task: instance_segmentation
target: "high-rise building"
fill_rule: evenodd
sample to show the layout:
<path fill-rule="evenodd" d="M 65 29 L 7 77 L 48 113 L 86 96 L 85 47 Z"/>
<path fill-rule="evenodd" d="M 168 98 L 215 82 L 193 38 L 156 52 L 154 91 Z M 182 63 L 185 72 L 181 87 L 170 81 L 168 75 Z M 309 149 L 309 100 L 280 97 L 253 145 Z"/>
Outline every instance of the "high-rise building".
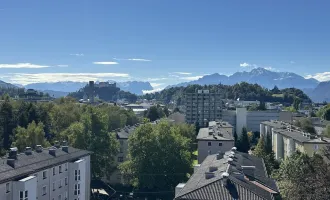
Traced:
<path fill-rule="evenodd" d="M 32 151 L 30 147 L 27 147 L 24 153 L 17 154 L 17 148 L 11 148 L 8 156 L 0 159 L 0 199 L 3 200 L 76 200 L 90 200 L 90 156 L 91 152 L 70 147 L 57 145 L 46 149 L 37 144 L 36 151 Z"/>
<path fill-rule="evenodd" d="M 223 102 L 219 93 L 212 93 L 208 90 L 198 90 L 194 93 L 185 93 L 185 98 L 186 122 L 191 124 L 198 123 L 200 127 L 204 127 L 208 126 L 208 122 L 217 120 L 221 119 L 222 112 Z"/>

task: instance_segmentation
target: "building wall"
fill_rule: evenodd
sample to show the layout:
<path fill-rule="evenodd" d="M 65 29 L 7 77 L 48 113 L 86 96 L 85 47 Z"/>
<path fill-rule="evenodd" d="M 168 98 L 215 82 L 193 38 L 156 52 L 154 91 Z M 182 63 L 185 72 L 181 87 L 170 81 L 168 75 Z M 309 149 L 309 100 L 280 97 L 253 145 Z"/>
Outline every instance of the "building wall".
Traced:
<path fill-rule="evenodd" d="M 239 138 L 240 134 L 241 135 L 243 127 L 247 128 L 247 112 L 246 108 L 236 108 L 236 132 Z"/>
<path fill-rule="evenodd" d="M 236 131 L 236 111 L 234 110 L 223 110 L 222 113 L 222 120 L 227 122 L 233 126 L 233 131 Z"/>
<path fill-rule="evenodd" d="M 234 141 L 222 140 L 199 140 L 198 143 L 198 163 L 201 163 L 209 154 L 209 150 L 210 152 L 210 154 L 215 154 L 219 152 L 219 151 L 224 152 L 231 150 L 232 147 L 234 147 Z M 209 141 L 211 144 L 211 146 L 208 146 Z M 221 145 L 223 146 L 219 146 L 219 143 L 223 144 Z"/>
<path fill-rule="evenodd" d="M 31 177 L 35 177 L 24 182 L 20 181 L 10 181 L 10 192 L 6 193 L 6 183 L 0 185 L 0 200 L 19 200 L 19 191 L 28 190 L 28 199 L 49 200 L 58 200 L 60 194 L 62 200 L 66 200 L 64 199 L 71 200 L 78 199 L 78 196 L 74 196 L 74 184 L 80 182 L 80 193 L 79 200 L 90 200 L 90 156 L 85 157 L 81 158 L 82 161 L 78 163 L 63 163 L 60 165 L 55 166 L 55 175 L 53 175 L 53 167 L 34 173 L 30 174 Z M 75 169 L 81 169 L 80 181 L 75 181 L 74 178 L 75 175 L 74 172 Z M 43 193 L 43 187 L 46 186 L 46 194 Z M 62 166 L 62 173 L 59 172 L 59 166 Z M 43 172 L 46 172 L 46 178 L 43 178 Z M 65 178 L 67 178 L 67 184 L 65 184 Z M 54 191 L 53 184 L 55 182 L 55 189 Z"/>
<path fill-rule="evenodd" d="M 116 158 L 115 162 L 117 166 L 121 163 L 127 160 L 128 150 L 128 140 L 126 139 L 118 139 L 120 144 L 120 150 L 116 157 Z M 105 178 L 104 180 L 109 183 L 112 184 L 119 184 L 123 183 L 123 179 L 120 173 L 119 169 L 117 169 L 111 174 L 110 178 Z M 122 157 L 122 162 L 120 162 Z"/>
<path fill-rule="evenodd" d="M 260 130 L 260 126 L 261 122 L 265 121 L 274 120 L 279 120 L 279 115 L 280 117 L 279 111 L 248 111 L 247 114 L 247 127 L 248 131 L 254 131 L 252 132 L 258 131 Z"/>
<path fill-rule="evenodd" d="M 319 153 L 322 152 L 323 149 L 328 145 L 330 144 L 325 144 L 309 143 L 304 143 L 303 146 L 304 152 L 310 156 L 311 156 L 315 153 Z"/>
<path fill-rule="evenodd" d="M 222 109 L 223 103 L 221 99 L 221 95 L 216 93 L 209 93 L 209 90 L 199 90 L 195 93 L 188 93 L 185 95 L 185 99 L 186 121 L 188 123 L 193 124 L 197 122 L 201 127 L 205 127 L 208 125 L 206 121 L 211 121 L 218 120 L 222 118 Z"/>

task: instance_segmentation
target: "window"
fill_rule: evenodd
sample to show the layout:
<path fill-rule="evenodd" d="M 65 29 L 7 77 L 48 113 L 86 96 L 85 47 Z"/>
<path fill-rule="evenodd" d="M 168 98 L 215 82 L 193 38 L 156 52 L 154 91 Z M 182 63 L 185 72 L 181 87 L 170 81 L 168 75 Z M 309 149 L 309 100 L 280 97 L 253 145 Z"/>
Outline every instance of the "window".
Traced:
<path fill-rule="evenodd" d="M 42 194 L 45 195 L 46 195 L 47 191 L 46 186 L 43 186 L 42 190 Z"/>
<path fill-rule="evenodd" d="M 53 191 L 55 191 L 55 182 L 53 182 Z"/>
<path fill-rule="evenodd" d="M 59 188 L 63 187 L 62 186 L 62 180 L 59 180 Z"/>
<path fill-rule="evenodd" d="M 65 171 L 69 170 L 68 169 L 68 166 L 66 162 L 65 164 Z"/>
<path fill-rule="evenodd" d="M 10 191 L 10 183 L 6 183 L 6 193 L 9 193 Z"/>
<path fill-rule="evenodd" d="M 60 164 L 59 169 L 59 173 L 62 173 L 62 166 Z"/>
<path fill-rule="evenodd" d="M 119 162 L 123 162 L 123 157 L 118 157 L 117 161 Z"/>
<path fill-rule="evenodd" d="M 46 179 L 47 177 L 47 171 L 43 171 L 43 179 Z"/>
<path fill-rule="evenodd" d="M 65 185 L 68 185 L 68 179 L 69 178 L 65 177 Z"/>
<path fill-rule="evenodd" d="M 222 143 L 219 143 L 219 146 L 222 146 Z"/>
<path fill-rule="evenodd" d="M 55 167 L 53 167 L 53 175 L 57 174 L 56 173 Z"/>
<path fill-rule="evenodd" d="M 80 170 L 75 170 L 75 181 L 79 181 L 80 179 Z"/>
<path fill-rule="evenodd" d="M 58 197 L 58 200 L 61 200 L 62 198 L 60 194 Z"/>
<path fill-rule="evenodd" d="M 19 200 L 28 200 L 28 191 L 27 190 L 25 191 L 20 191 L 19 198 Z"/>
<path fill-rule="evenodd" d="M 66 192 L 65 190 L 65 195 L 64 200 L 67 200 L 68 196 L 67 190 Z"/>
<path fill-rule="evenodd" d="M 74 196 L 75 195 L 79 195 L 80 193 L 80 184 L 75 184 Z"/>
<path fill-rule="evenodd" d="M 211 146 L 211 142 L 208 142 L 208 146 Z"/>

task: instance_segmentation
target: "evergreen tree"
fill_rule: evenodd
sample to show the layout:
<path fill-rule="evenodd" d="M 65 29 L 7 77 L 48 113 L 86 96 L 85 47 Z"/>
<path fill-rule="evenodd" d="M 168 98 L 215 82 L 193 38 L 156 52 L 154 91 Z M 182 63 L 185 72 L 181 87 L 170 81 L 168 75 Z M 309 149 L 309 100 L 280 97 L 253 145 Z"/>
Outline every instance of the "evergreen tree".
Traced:
<path fill-rule="evenodd" d="M 6 99 L 5 97 L 4 103 L 1 104 L 0 109 L 0 128 L 1 126 L 0 141 L 2 137 L 3 144 L 1 145 L 6 151 L 9 147 L 10 148 L 12 141 L 13 131 L 15 127 L 13 111 L 13 108 L 11 103 L 8 97 Z"/>
<path fill-rule="evenodd" d="M 243 152 L 248 153 L 248 152 L 250 149 L 250 144 L 246 128 L 244 127 L 243 127 L 241 136 L 240 136 L 238 144 L 239 144 L 237 148 L 238 148 L 239 151 Z"/>
<path fill-rule="evenodd" d="M 239 143 L 238 136 L 236 130 L 234 133 L 234 139 L 235 147 L 237 147 L 238 149 Z"/>

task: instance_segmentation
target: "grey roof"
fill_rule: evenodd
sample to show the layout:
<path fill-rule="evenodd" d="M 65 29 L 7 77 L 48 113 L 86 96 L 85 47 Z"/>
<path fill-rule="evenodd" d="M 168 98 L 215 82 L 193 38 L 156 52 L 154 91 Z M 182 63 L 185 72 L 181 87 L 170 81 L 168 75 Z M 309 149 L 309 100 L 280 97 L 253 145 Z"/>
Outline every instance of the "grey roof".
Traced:
<path fill-rule="evenodd" d="M 209 124 L 209 126 L 217 126 L 225 128 L 233 128 L 233 127 L 229 122 L 223 121 L 210 121 Z"/>
<path fill-rule="evenodd" d="M 221 122 L 219 123 L 214 121 L 209 123 L 209 127 L 207 128 L 201 128 L 197 136 L 197 140 L 222 140 L 230 140 L 228 141 L 234 140 L 234 139 L 231 132 L 228 131 L 228 128 L 232 128 L 232 126 L 227 122 Z"/>
<path fill-rule="evenodd" d="M 264 164 L 262 159 L 256 157 L 245 153 L 236 152 L 233 158 L 233 162 L 228 165 L 228 160 L 230 153 L 227 151 L 223 158 L 217 160 L 217 155 L 209 155 L 191 177 L 178 194 L 176 194 L 175 200 L 183 199 L 190 200 L 207 200 L 230 199 L 259 200 L 273 200 L 275 195 L 279 195 L 279 191 L 274 180 L 270 179 L 266 173 Z M 255 166 L 255 173 L 247 175 L 243 173 L 242 166 Z M 205 172 L 209 172 L 209 167 L 217 167 L 217 169 L 214 173 L 214 178 L 205 179 Z M 227 181 L 221 176 L 226 171 L 229 175 Z"/>
<path fill-rule="evenodd" d="M 56 150 L 56 156 L 50 155 L 48 150 L 48 148 L 43 149 L 41 153 L 32 151 L 32 155 L 27 155 L 23 153 L 17 155 L 17 159 L 15 161 L 15 169 L 7 164 L 7 158 L 0 158 L 0 183 L 6 182 L 9 180 L 11 180 L 28 175 L 53 166 L 58 165 L 65 162 L 72 161 L 87 155 L 91 154 L 91 152 L 70 147 L 68 147 L 68 153 L 59 149 Z"/>
<path fill-rule="evenodd" d="M 139 124 L 137 124 L 133 126 L 126 126 L 123 128 L 116 131 L 115 130 L 118 139 L 128 139 L 129 135 L 133 133 L 136 128 Z"/>

